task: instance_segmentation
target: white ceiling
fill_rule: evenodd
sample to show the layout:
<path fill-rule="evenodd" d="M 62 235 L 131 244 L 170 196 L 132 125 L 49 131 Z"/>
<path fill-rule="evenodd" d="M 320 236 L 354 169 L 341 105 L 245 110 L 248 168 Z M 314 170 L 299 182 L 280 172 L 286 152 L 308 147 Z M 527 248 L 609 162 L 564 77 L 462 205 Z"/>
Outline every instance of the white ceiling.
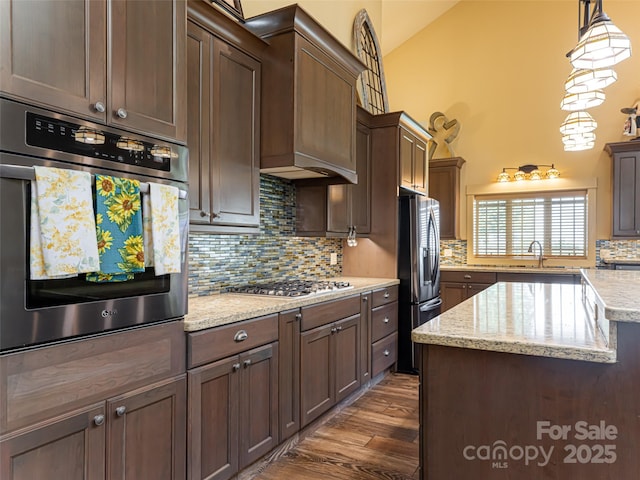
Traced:
<path fill-rule="evenodd" d="M 387 54 L 406 41 L 456 4 L 460 0 L 382 0 L 382 11 L 381 32 L 375 32 L 378 37 L 383 56 Z"/>

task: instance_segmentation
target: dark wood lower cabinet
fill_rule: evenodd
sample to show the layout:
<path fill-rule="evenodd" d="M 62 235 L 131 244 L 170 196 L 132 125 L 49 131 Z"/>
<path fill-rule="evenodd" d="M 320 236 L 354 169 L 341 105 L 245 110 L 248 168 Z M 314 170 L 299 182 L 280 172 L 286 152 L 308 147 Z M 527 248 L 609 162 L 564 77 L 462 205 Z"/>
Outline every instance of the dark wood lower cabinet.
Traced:
<path fill-rule="evenodd" d="M 40 424 L 5 438 L 0 443 L 0 477 L 4 480 L 29 480 L 51 478 L 58 478 L 68 480 L 104 480 L 105 470 L 105 407 L 103 402 L 69 414 Z"/>
<path fill-rule="evenodd" d="M 299 309 L 279 313 L 279 382 L 278 386 L 279 402 L 280 441 L 283 441 L 295 434 L 300 428 L 300 323 L 301 315 Z"/>
<path fill-rule="evenodd" d="M 186 396 L 186 379 L 183 375 L 108 400 L 13 433 L 4 437 L 0 443 L 0 477 L 4 480 L 29 480 L 50 478 L 69 480 L 96 480 L 105 478 L 109 480 L 135 480 L 145 478 L 164 480 L 179 480 L 185 478 Z"/>
<path fill-rule="evenodd" d="M 190 458 L 188 465 L 188 479 L 196 479 L 219 480 L 228 479 L 278 445 L 277 385 L 278 367 L 278 341 L 264 346 L 188 371 L 189 401 L 188 413 L 189 433 L 188 446 Z"/>
<path fill-rule="evenodd" d="M 301 380 L 301 422 L 303 427 L 318 417 L 360 387 L 361 382 L 360 377 L 360 313 L 333 323 L 312 329 L 301 334 L 300 370 Z"/>

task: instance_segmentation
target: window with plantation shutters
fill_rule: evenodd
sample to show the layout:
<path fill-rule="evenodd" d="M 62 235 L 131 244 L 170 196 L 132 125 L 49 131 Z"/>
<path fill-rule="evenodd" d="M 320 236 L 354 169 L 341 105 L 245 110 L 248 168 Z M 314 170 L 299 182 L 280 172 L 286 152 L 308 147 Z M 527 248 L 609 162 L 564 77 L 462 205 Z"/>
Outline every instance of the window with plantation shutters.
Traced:
<path fill-rule="evenodd" d="M 478 195 L 474 197 L 473 249 L 475 257 L 516 257 L 527 255 L 529 246 L 533 240 L 539 241 L 543 248 L 545 257 L 558 257 L 587 258 L 587 191 L 551 192 L 515 195 Z"/>

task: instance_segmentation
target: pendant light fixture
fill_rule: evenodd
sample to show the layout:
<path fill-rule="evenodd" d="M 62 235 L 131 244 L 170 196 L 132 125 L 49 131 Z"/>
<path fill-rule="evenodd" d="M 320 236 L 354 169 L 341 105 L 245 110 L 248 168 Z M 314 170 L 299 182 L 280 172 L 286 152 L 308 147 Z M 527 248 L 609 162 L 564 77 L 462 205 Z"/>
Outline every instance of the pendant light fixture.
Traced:
<path fill-rule="evenodd" d="M 602 9 L 602 0 L 595 0 L 595 6 L 586 29 L 581 28 L 581 36 L 579 42 L 569 55 L 572 65 L 578 69 L 596 69 L 610 67 L 631 56 L 631 41 L 611 20 Z M 585 2 L 585 12 L 589 7 L 589 0 L 580 0 Z"/>
<path fill-rule="evenodd" d="M 584 132 L 586 133 L 563 135 L 562 139 L 565 151 L 578 151 L 590 149 L 595 146 L 595 133 L 591 132 Z"/>
<path fill-rule="evenodd" d="M 585 111 L 580 111 L 576 112 L 573 112 L 568 115 L 560 127 L 560 132 L 564 135 L 573 135 L 593 132 L 597 127 L 597 123 L 589 113 Z"/>
<path fill-rule="evenodd" d="M 576 69 L 574 68 L 565 83 L 565 89 L 567 93 L 583 93 L 591 91 L 600 90 L 614 83 L 617 79 L 617 74 L 612 68 L 603 68 L 591 70 L 589 69 Z"/>
<path fill-rule="evenodd" d="M 599 105 L 603 103 L 605 99 L 605 93 L 601 90 L 596 90 L 582 93 L 566 93 L 561 102 L 560 107 L 562 110 L 571 111 L 576 111 L 585 110 Z"/>

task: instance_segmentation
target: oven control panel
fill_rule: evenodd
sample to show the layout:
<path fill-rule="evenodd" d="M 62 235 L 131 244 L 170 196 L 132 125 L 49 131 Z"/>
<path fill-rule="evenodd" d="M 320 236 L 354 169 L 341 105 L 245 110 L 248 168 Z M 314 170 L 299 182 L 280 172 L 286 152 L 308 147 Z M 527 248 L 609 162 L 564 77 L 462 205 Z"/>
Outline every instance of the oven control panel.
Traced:
<path fill-rule="evenodd" d="M 27 112 L 26 117 L 26 141 L 28 145 L 99 159 L 164 171 L 171 171 L 171 158 L 177 156 L 169 146 L 154 144 L 127 136 L 121 136 L 95 128 L 90 128 L 65 121 Z"/>

